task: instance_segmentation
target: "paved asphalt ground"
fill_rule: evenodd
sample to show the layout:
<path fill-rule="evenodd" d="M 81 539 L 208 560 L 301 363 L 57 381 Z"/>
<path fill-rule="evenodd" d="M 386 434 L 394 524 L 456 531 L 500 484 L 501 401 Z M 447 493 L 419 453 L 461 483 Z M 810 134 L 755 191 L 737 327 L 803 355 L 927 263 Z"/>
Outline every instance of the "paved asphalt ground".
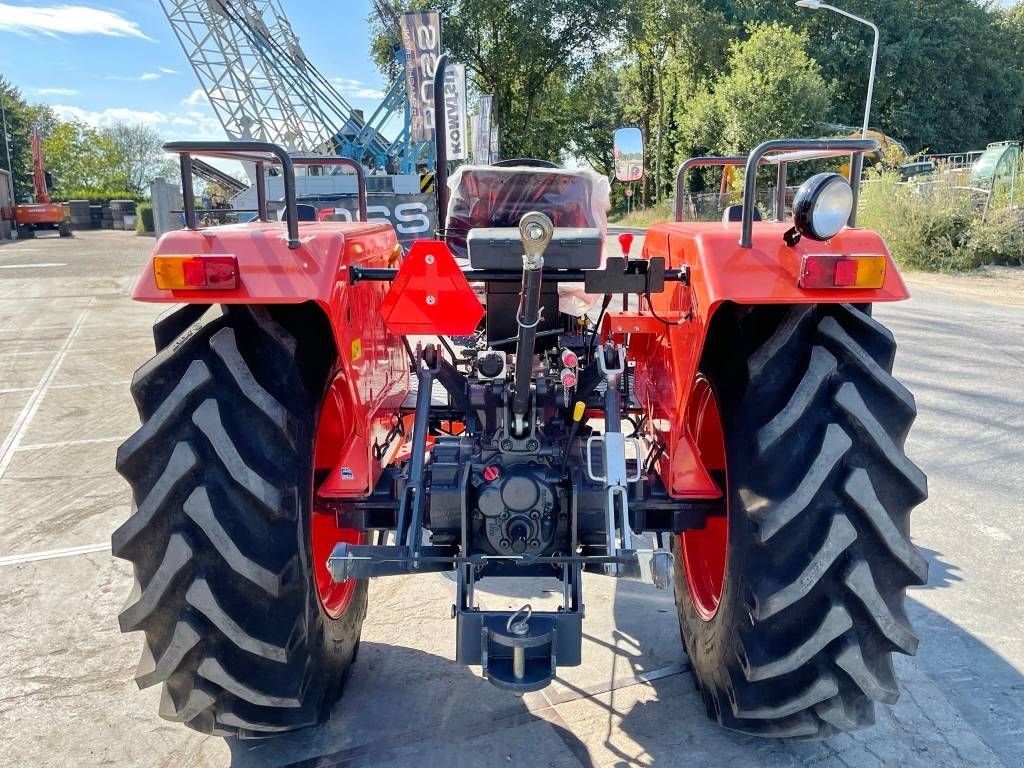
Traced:
<path fill-rule="evenodd" d="M 930 583 L 911 593 L 910 614 L 923 639 L 917 659 L 898 659 L 903 691 L 898 705 L 881 708 L 874 729 L 822 743 L 785 743 L 753 740 L 725 732 L 706 722 L 680 645 L 670 596 L 645 586 L 593 577 L 586 584 L 585 662 L 543 692 L 515 699 L 453 663 L 454 623 L 448 618 L 453 584 L 441 575 L 374 582 L 360 655 L 345 697 L 324 727 L 265 741 L 236 742 L 207 738 L 157 718 L 158 690 L 137 691 L 132 678 L 142 639 L 118 633 L 116 617 L 132 586 L 128 567 L 106 549 L 110 533 L 129 513 L 129 490 L 113 470 L 115 446 L 137 425 L 127 386 L 133 370 L 151 354 L 150 323 L 160 310 L 128 301 L 130 285 L 144 265 L 152 242 L 127 233 L 86 231 L 72 240 L 37 240 L 0 247 L 0 766 L 319 766 L 689 766 L 1024 766 L 1024 549 L 1021 535 L 1024 488 L 1024 310 L 981 303 L 930 287 L 903 304 L 876 309 L 901 342 L 897 373 L 917 395 L 920 414 L 908 451 L 930 476 L 931 497 L 914 516 L 913 535 L 931 562 Z M 535 585 L 519 584 L 481 595 L 484 606 L 497 607 L 554 599 Z"/>

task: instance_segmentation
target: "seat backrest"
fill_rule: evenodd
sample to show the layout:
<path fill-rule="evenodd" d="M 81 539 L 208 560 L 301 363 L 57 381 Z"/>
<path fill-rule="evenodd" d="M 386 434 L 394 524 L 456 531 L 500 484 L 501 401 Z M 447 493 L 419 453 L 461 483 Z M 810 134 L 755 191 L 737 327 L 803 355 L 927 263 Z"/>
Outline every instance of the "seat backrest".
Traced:
<path fill-rule="evenodd" d="M 734 204 L 726 207 L 723 212 L 722 223 L 738 222 L 742 220 L 742 205 L 738 204 Z M 755 206 L 753 210 L 752 221 L 761 221 L 762 219 L 759 209 Z"/>
<path fill-rule="evenodd" d="M 445 238 L 456 257 L 467 257 L 466 237 L 471 228 L 518 227 L 520 218 L 527 212 L 538 211 L 548 215 L 555 227 L 602 228 L 603 222 L 595 220 L 592 183 L 589 177 L 578 172 L 522 166 L 510 167 L 489 167 L 463 168 L 451 195 L 445 226 Z"/>

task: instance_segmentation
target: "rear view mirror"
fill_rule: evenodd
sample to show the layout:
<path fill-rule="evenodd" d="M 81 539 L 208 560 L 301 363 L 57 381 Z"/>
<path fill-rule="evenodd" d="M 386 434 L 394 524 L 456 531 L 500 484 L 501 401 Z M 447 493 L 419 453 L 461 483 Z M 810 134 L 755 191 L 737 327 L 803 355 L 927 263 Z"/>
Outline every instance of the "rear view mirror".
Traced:
<path fill-rule="evenodd" d="M 614 133 L 614 162 L 616 179 L 621 182 L 633 182 L 644 178 L 644 150 L 642 133 L 638 127 L 624 127 L 617 129 Z"/>

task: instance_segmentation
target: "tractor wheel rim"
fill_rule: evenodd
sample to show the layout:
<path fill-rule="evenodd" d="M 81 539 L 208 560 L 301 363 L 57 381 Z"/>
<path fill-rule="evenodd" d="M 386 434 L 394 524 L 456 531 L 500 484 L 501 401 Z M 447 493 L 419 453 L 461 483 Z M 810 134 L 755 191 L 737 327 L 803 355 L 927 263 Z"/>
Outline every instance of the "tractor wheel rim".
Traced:
<path fill-rule="evenodd" d="M 345 613 L 352 601 L 357 583 L 356 578 L 335 583 L 327 567 L 327 561 L 338 543 L 362 544 L 365 536 L 358 529 L 340 527 L 336 510 L 321 500 L 317 494 L 317 487 L 312 487 L 313 500 L 310 527 L 310 546 L 316 591 L 324 612 L 333 619 L 338 619 Z M 343 434 L 344 416 L 343 400 L 335 382 L 327 391 L 318 419 L 314 455 L 314 466 L 319 470 L 335 471 L 340 450 L 349 442 Z"/>
<path fill-rule="evenodd" d="M 716 614 L 723 594 L 728 556 L 728 482 L 726 474 L 725 501 L 726 515 L 708 518 L 705 528 L 680 533 L 679 540 L 688 591 L 697 614 L 703 621 L 711 621 Z M 691 390 L 687 418 L 687 429 L 697 449 L 700 460 L 709 471 L 727 472 L 724 436 L 717 399 L 711 385 L 703 375 L 698 375 Z"/>

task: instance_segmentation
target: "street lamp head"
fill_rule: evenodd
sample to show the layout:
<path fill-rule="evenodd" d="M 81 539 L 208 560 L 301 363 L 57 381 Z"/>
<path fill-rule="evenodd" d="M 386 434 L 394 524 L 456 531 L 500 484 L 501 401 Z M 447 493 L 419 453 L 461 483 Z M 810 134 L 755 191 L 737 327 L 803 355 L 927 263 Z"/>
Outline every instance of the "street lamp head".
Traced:
<path fill-rule="evenodd" d="M 822 4 L 821 0 L 797 0 L 795 5 L 799 7 L 814 10 L 821 9 Z"/>

